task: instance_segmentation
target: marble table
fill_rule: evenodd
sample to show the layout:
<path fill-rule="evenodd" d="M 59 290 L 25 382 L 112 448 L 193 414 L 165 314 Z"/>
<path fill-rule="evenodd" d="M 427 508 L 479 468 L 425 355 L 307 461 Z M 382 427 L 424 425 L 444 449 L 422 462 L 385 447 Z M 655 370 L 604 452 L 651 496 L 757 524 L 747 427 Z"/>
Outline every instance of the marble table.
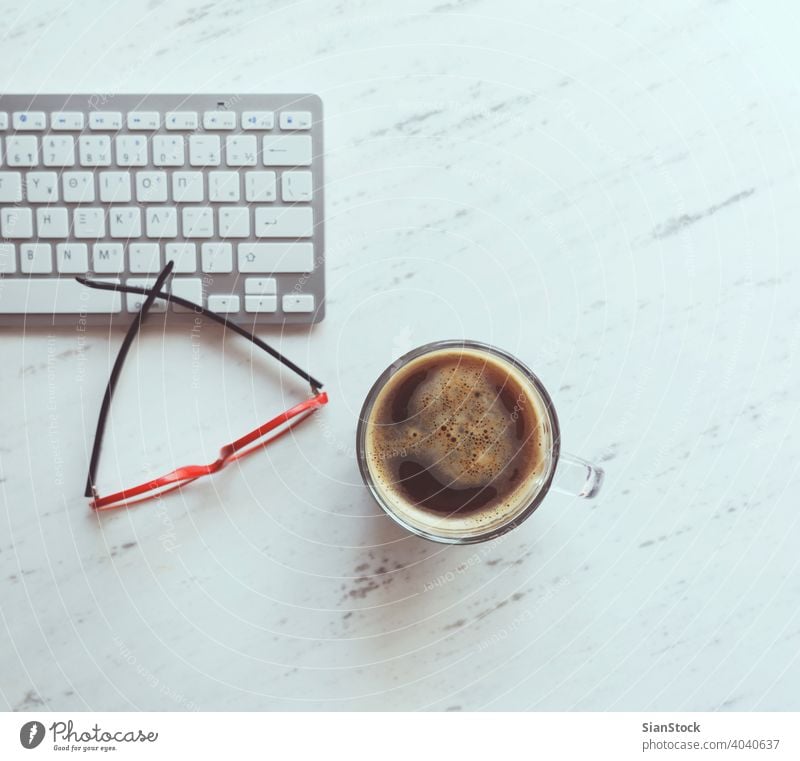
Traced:
<path fill-rule="evenodd" d="M 332 403 L 316 418 L 264 453 L 158 502 L 97 517 L 82 496 L 90 437 L 120 332 L 4 331 L 0 337 L 0 696 L 8 710 L 572 710 L 800 710 L 800 645 L 798 365 L 799 320 L 796 10 L 789 5 L 679 0 L 654 10 L 617 0 L 589 3 L 459 0 L 258 2 L 254 0 L 38 3 L 0 2 L 0 87 L 17 92 L 263 91 L 320 93 L 326 110 L 328 312 L 313 330 L 265 330 L 262 335 L 325 381 Z M 552 494 L 533 518 L 503 539 L 455 549 L 411 537 L 381 514 L 361 485 L 352 449 L 358 409 L 374 377 L 404 351 L 432 339 L 461 337 L 488 341 L 517 354 L 541 376 L 558 405 L 566 449 L 602 463 L 608 473 L 603 493 L 592 502 Z M 165 330 L 151 324 L 133 351 L 118 390 L 99 479 L 104 488 L 215 455 L 218 447 L 307 391 L 235 337 L 173 321 Z"/>

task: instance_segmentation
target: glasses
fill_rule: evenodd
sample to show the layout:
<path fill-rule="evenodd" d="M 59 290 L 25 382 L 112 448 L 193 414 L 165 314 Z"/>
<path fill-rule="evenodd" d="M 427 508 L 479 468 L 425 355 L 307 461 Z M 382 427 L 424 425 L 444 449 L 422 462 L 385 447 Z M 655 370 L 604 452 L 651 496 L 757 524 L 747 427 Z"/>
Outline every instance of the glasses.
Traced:
<path fill-rule="evenodd" d="M 150 289 L 95 281 L 77 276 L 76 281 L 86 286 L 97 289 L 140 294 L 146 297 L 128 329 L 116 357 L 105 391 L 96 429 L 87 478 L 85 496 L 91 498 L 90 506 L 97 511 L 130 506 L 137 503 L 159 497 L 173 490 L 181 488 L 200 478 L 217 472 L 229 464 L 264 448 L 290 431 L 328 402 L 327 392 L 322 391 L 323 384 L 255 335 L 225 317 L 190 301 L 160 290 L 173 270 L 173 262 L 169 261 Z M 249 340 L 310 384 L 312 396 L 276 416 L 222 448 L 218 458 L 210 464 L 178 467 L 171 472 L 138 485 L 103 496 L 97 491 L 96 478 L 104 432 L 113 394 L 128 351 L 157 298 L 173 303 L 203 315 Z"/>

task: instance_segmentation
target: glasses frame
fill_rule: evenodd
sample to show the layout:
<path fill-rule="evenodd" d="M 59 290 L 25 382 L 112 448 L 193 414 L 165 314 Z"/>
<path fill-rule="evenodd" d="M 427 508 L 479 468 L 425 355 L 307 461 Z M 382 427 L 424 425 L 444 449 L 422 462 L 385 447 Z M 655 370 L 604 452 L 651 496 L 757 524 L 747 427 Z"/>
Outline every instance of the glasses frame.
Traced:
<path fill-rule="evenodd" d="M 85 496 L 91 499 L 90 506 L 97 511 L 131 506 L 137 503 L 159 497 L 168 492 L 182 487 L 202 477 L 219 471 L 228 464 L 263 448 L 287 433 L 321 407 L 328 403 L 328 394 L 322 390 L 323 384 L 255 335 L 225 317 L 190 301 L 161 290 L 173 270 L 174 263 L 169 261 L 151 288 L 134 287 L 76 277 L 79 283 L 95 289 L 142 294 L 146 297 L 128 328 L 115 360 L 105 391 L 98 419 L 87 476 Z M 115 387 L 131 345 L 149 314 L 150 309 L 157 298 L 183 307 L 196 314 L 201 314 L 244 337 L 269 354 L 311 385 L 312 396 L 262 424 L 255 429 L 223 447 L 217 460 L 206 465 L 192 465 L 180 467 L 166 474 L 143 483 L 102 497 L 96 486 L 96 477 L 107 419 Z M 264 440 L 258 441 L 276 430 L 274 434 Z"/>

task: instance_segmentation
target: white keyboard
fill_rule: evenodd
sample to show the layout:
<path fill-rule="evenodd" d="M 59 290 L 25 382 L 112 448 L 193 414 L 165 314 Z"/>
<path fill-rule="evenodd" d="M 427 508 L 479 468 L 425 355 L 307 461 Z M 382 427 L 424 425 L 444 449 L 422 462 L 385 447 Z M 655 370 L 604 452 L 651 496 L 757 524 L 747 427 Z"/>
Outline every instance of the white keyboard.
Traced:
<path fill-rule="evenodd" d="M 324 265 L 322 104 L 315 95 L 0 95 L 0 326 L 58 326 L 127 324 L 145 296 L 89 288 L 74 281 L 77 275 L 146 288 L 170 259 L 174 264 L 171 292 L 245 325 L 314 323 L 324 317 Z M 151 311 L 167 311 L 167 303 L 158 300 Z"/>

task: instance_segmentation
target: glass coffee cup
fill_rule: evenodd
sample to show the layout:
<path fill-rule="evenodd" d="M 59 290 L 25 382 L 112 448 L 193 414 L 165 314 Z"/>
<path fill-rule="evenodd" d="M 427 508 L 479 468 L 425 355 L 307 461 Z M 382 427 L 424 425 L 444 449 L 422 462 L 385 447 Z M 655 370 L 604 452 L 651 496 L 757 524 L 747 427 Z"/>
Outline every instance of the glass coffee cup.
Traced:
<path fill-rule="evenodd" d="M 602 469 L 582 459 L 562 452 L 558 419 L 551 398 L 537 376 L 517 358 L 493 346 L 473 341 L 439 341 L 420 347 L 404 355 L 383 372 L 371 388 L 361 410 L 356 437 L 356 449 L 361 476 L 376 501 L 389 516 L 406 529 L 429 540 L 451 544 L 469 544 L 493 539 L 519 525 L 534 512 L 551 489 L 586 499 L 596 497 L 604 478 Z"/>

